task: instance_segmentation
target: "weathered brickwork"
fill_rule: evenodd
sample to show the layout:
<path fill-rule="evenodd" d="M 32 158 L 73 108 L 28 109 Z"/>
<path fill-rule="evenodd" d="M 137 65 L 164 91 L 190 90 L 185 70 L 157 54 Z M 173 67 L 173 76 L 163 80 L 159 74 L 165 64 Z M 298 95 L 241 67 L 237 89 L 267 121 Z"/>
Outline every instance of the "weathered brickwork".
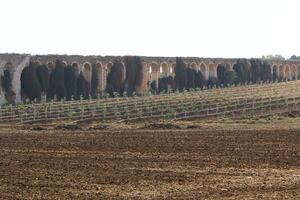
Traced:
<path fill-rule="evenodd" d="M 104 90 L 106 86 L 106 78 L 115 60 L 120 60 L 123 64 L 124 80 L 126 77 L 126 73 L 124 61 L 124 58 L 119 56 L 95 56 L 65 55 L 37 55 L 33 56 L 26 54 L 0 54 L 0 75 L 3 74 L 4 69 L 9 69 L 12 78 L 13 90 L 16 95 L 15 100 L 16 102 L 20 102 L 20 85 L 21 87 L 20 79 L 21 73 L 24 67 L 28 65 L 30 61 L 37 62 L 41 64 L 46 64 L 49 69 L 53 69 L 56 59 L 59 59 L 64 62 L 66 66 L 71 65 L 76 68 L 77 68 L 78 72 L 82 72 L 86 80 L 91 81 L 92 65 L 96 66 L 98 70 L 98 77 L 99 81 L 98 90 L 99 92 Z M 141 57 L 143 68 L 143 74 L 144 74 L 142 83 L 138 89 L 140 92 L 147 91 L 147 85 L 148 81 L 156 80 L 157 85 L 160 77 L 165 76 L 174 76 L 176 57 Z M 187 66 L 196 70 L 200 70 L 204 75 L 207 80 L 210 77 L 217 77 L 217 69 L 220 64 L 224 65 L 231 70 L 238 59 L 208 58 L 185 57 L 187 58 L 183 58 Z M 271 67 L 271 73 L 276 73 L 278 77 L 289 79 L 294 79 L 300 77 L 300 61 L 284 60 L 269 60 Z M 0 82 L 0 104 L 5 103 L 4 93 Z"/>

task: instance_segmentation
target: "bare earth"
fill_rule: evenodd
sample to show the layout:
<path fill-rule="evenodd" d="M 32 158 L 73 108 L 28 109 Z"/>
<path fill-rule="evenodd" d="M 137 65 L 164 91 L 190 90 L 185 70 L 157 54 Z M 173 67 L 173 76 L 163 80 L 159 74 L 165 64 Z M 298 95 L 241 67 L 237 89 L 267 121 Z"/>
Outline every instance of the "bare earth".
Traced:
<path fill-rule="evenodd" d="M 113 130 L 109 131 L 97 130 L 92 131 L 84 130 L 71 131 L 63 130 L 47 130 L 37 131 L 5 127 L 0 129 L 0 199 L 193 199 L 300 199 L 300 129 L 264 130 L 221 130 L 207 129 L 165 130 L 135 130 L 121 131 Z"/>

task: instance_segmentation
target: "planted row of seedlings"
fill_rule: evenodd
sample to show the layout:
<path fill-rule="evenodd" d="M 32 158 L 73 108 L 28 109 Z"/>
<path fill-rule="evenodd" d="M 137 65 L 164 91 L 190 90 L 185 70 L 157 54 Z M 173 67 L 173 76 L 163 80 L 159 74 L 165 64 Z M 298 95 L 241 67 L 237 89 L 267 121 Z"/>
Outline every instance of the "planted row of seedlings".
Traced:
<path fill-rule="evenodd" d="M 213 89 L 209 90 L 167 94 L 157 96 L 103 99 L 87 101 L 85 100 L 73 102 L 57 102 L 12 106 L 1 109 L 0 121 L 16 121 L 22 123 L 36 122 L 46 120 L 64 119 L 77 120 L 89 120 L 93 119 L 106 120 L 130 120 L 150 118 L 168 118 L 170 119 L 194 116 L 226 115 L 228 113 L 237 113 L 241 110 L 260 108 L 258 103 L 263 102 L 269 106 L 269 108 L 273 106 L 274 102 L 285 100 L 290 94 L 294 94 L 298 95 L 300 83 L 297 81 L 293 82 L 284 83 L 250 86 L 244 86 L 231 88 Z"/>

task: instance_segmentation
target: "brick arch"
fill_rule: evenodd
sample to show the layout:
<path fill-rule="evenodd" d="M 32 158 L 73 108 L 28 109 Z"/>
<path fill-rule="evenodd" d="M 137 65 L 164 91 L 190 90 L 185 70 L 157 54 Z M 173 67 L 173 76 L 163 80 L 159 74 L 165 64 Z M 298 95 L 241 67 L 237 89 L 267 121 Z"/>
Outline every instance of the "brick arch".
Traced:
<path fill-rule="evenodd" d="M 156 86 L 158 89 L 159 74 L 159 67 L 158 63 L 154 62 L 151 62 L 149 66 L 149 71 L 151 71 L 151 73 L 149 75 L 149 79 L 152 83 L 152 81 L 156 81 Z"/>
<path fill-rule="evenodd" d="M 209 77 L 217 77 L 216 72 L 216 67 L 214 63 L 210 63 L 208 66 Z"/>
<path fill-rule="evenodd" d="M 200 67 L 199 65 L 200 69 L 201 73 L 202 73 L 206 80 L 207 78 L 208 80 L 208 69 L 206 64 L 202 62 L 201 64 L 200 62 Z"/>
<path fill-rule="evenodd" d="M 291 80 L 291 69 L 290 65 L 286 64 L 288 65 L 285 65 L 285 78 L 289 80 Z"/>
<path fill-rule="evenodd" d="M 48 61 L 46 65 L 49 71 L 50 72 L 54 69 L 55 65 L 52 61 Z"/>
<path fill-rule="evenodd" d="M 175 74 L 176 63 L 172 63 L 170 69 L 170 74 Z"/>
<path fill-rule="evenodd" d="M 191 69 L 198 71 L 199 69 L 199 67 L 197 63 L 195 62 L 191 62 L 193 63 L 189 63 L 191 64 L 189 65 Z"/>
<path fill-rule="evenodd" d="M 82 72 L 84 77 L 87 81 L 91 82 L 92 71 L 92 67 L 91 63 L 87 62 L 84 62 L 82 66 Z"/>
<path fill-rule="evenodd" d="M 160 74 L 163 76 L 168 76 L 169 72 L 169 66 L 167 62 L 162 62 L 160 66 Z"/>
<path fill-rule="evenodd" d="M 291 78 L 293 79 L 297 79 L 298 77 L 297 68 L 295 64 L 294 63 L 291 67 Z"/>

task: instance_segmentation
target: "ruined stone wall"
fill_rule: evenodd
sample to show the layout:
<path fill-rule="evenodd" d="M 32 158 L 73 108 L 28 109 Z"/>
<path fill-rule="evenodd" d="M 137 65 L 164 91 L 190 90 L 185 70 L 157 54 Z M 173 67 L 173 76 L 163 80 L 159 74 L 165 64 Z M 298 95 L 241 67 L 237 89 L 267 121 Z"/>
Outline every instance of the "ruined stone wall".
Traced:
<path fill-rule="evenodd" d="M 16 94 L 15 101 L 20 103 L 20 78 L 23 68 L 28 65 L 29 61 L 38 62 L 41 64 L 46 64 L 50 70 L 55 66 L 56 58 L 62 61 L 67 65 L 71 65 L 77 68 L 78 73 L 82 73 L 86 80 L 91 81 L 92 66 L 95 65 L 98 70 L 99 85 L 98 86 L 98 92 L 105 91 L 107 74 L 108 74 L 115 60 L 119 60 L 123 63 L 124 69 L 124 81 L 126 76 L 126 73 L 124 61 L 124 57 L 118 56 L 92 56 L 70 55 L 37 55 L 33 56 L 26 54 L 0 54 L 0 76 L 3 75 L 3 71 L 5 67 L 9 66 L 12 77 L 13 86 L 13 90 Z M 143 80 L 140 87 L 138 88 L 139 92 L 144 92 L 148 90 L 148 86 L 147 85 L 148 81 L 156 80 L 157 84 L 160 77 L 167 76 L 174 76 L 176 60 L 176 57 L 148 57 L 140 56 L 143 66 Z M 238 59 L 208 58 L 186 57 L 182 57 L 187 66 L 196 70 L 200 70 L 207 80 L 210 77 L 217 77 L 217 67 L 222 64 L 229 69 L 233 69 L 234 64 L 236 63 Z M 300 77 L 300 61 L 292 60 L 268 60 L 271 66 L 271 73 L 276 73 L 279 77 L 291 79 Z M 4 103 L 5 101 L 4 93 L 0 82 L 0 105 Z"/>

